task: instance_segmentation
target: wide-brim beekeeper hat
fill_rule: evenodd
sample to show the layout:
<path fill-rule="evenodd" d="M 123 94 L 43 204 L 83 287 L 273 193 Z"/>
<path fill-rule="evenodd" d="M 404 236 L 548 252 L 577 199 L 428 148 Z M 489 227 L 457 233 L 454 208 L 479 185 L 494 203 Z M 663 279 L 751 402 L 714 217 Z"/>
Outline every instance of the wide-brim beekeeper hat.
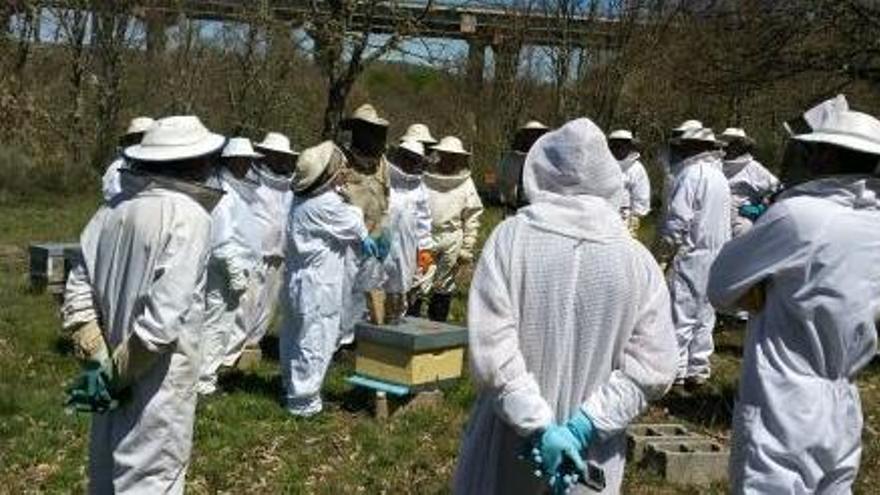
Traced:
<path fill-rule="evenodd" d="M 679 143 L 685 143 L 690 142 L 710 144 L 716 146 L 720 144 L 716 138 L 713 129 L 704 127 L 697 129 L 690 129 L 683 132 L 675 141 Z"/>
<path fill-rule="evenodd" d="M 438 144 L 432 147 L 433 150 L 446 153 L 464 155 L 468 156 L 472 154 L 465 149 L 462 142 L 459 138 L 452 136 L 443 137 Z"/>
<path fill-rule="evenodd" d="M 376 109 L 370 104 L 364 104 L 357 108 L 353 114 L 341 122 L 341 126 L 345 129 L 349 128 L 355 122 L 361 122 L 380 127 L 389 127 L 389 122 L 385 119 L 380 117 Z"/>
<path fill-rule="evenodd" d="M 417 141 L 429 145 L 433 145 L 438 143 L 438 140 L 433 137 L 427 125 L 418 123 L 409 126 L 404 134 L 400 139 L 401 142 L 408 141 Z"/>
<path fill-rule="evenodd" d="M 297 160 L 291 183 L 291 187 L 295 193 L 301 193 L 320 184 L 326 183 L 330 177 L 340 171 L 344 163 L 344 155 L 332 141 L 324 141 L 318 145 L 305 149 L 299 156 Z"/>
<path fill-rule="evenodd" d="M 269 132 L 260 143 L 255 144 L 256 148 L 263 150 L 285 154 L 292 156 L 298 155 L 298 153 L 291 148 L 290 139 L 286 136 L 277 132 Z"/>
<path fill-rule="evenodd" d="M 221 135 L 210 132 L 196 116 L 173 116 L 160 119 L 146 132 L 140 144 L 127 147 L 124 151 L 125 157 L 131 160 L 146 162 L 178 161 L 196 158 L 215 153 L 221 149 L 225 142 L 225 138 Z"/>
<path fill-rule="evenodd" d="M 408 139 L 401 142 L 398 146 L 399 149 L 404 150 L 412 154 L 425 159 L 425 147 L 423 143 L 417 140 Z"/>
<path fill-rule="evenodd" d="M 254 151 L 250 139 L 242 137 L 235 137 L 229 139 L 222 152 L 221 156 L 225 158 L 234 158 L 236 157 L 258 159 L 264 156 Z"/>
<path fill-rule="evenodd" d="M 724 130 L 717 138 L 724 144 L 729 144 L 735 142 L 742 142 L 750 146 L 755 144 L 755 141 L 749 136 L 747 134 L 744 129 L 729 127 Z"/>
<path fill-rule="evenodd" d="M 138 134 L 142 134 L 149 130 L 156 122 L 156 120 L 150 117 L 140 116 L 141 117 L 136 117 L 131 120 L 126 131 L 125 135 Z"/>
<path fill-rule="evenodd" d="M 825 143 L 868 154 L 880 155 L 880 120 L 870 115 L 860 112 L 848 110 L 832 115 L 822 123 L 812 132 L 794 136 L 796 140 L 804 142 Z"/>

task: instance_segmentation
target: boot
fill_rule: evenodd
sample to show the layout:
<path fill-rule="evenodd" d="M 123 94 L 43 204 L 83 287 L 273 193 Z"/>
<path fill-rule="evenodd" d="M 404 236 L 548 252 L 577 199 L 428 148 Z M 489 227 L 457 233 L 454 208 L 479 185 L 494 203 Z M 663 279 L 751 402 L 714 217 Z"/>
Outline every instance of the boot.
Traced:
<path fill-rule="evenodd" d="M 385 315 L 387 324 L 392 325 L 398 325 L 402 323 L 406 314 L 407 308 L 405 295 L 402 293 L 386 293 L 385 310 Z"/>
<path fill-rule="evenodd" d="M 411 317 L 417 318 L 421 318 L 422 314 L 423 299 L 420 295 L 416 297 L 411 299 L 406 316 Z"/>
<path fill-rule="evenodd" d="M 384 291 L 380 290 L 371 290 L 366 293 L 368 315 L 370 323 L 377 325 L 382 325 L 386 322 L 385 307 L 386 295 Z"/>
<path fill-rule="evenodd" d="M 442 322 L 446 322 L 448 318 L 448 314 L 450 309 L 452 294 L 447 294 L 435 293 L 431 295 L 428 310 L 428 318 L 433 321 Z"/>

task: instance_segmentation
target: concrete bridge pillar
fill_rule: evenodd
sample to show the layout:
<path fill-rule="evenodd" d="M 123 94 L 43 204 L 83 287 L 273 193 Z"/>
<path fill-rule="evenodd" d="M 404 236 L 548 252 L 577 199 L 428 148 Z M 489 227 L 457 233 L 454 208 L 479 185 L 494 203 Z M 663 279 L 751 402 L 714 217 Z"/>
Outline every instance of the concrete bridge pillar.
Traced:
<path fill-rule="evenodd" d="M 484 39 L 472 38 L 468 42 L 467 84 L 470 90 L 475 93 L 479 93 L 482 88 L 484 79 L 485 61 L 485 51 L 488 44 Z"/>

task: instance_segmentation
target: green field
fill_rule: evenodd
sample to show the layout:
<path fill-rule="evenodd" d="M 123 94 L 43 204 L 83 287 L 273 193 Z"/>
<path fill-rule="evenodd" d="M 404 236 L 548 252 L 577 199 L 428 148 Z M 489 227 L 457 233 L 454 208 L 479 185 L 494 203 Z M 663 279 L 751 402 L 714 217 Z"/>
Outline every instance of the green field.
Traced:
<path fill-rule="evenodd" d="M 188 478 L 190 493 L 448 493 L 460 436 L 474 393 L 466 381 L 445 391 L 443 405 L 433 409 L 407 412 L 380 424 L 371 417 L 369 396 L 348 386 L 344 380 L 351 367 L 351 355 L 341 355 L 332 368 L 325 390 L 327 413 L 307 421 L 289 418 L 278 405 L 277 343 L 270 337 L 265 345 L 268 357 L 255 374 L 229 374 L 222 379 L 223 393 L 200 403 L 192 465 Z M 85 491 L 88 416 L 66 414 L 62 408 L 64 386 L 76 374 L 77 366 L 58 336 L 57 304 L 47 295 L 28 292 L 26 246 L 30 242 L 74 240 L 98 202 L 91 196 L 60 200 L 34 199 L 25 204 L 0 203 L 0 338 L 0 493 L 77 493 Z M 650 420 L 680 421 L 720 439 L 727 439 L 742 338 L 742 328 L 726 328 L 718 335 L 714 378 L 705 392 L 692 396 L 671 395 L 656 405 L 648 414 Z M 862 376 L 861 384 L 865 415 L 865 452 L 857 491 L 876 494 L 880 476 L 880 419 L 878 415 L 880 366 L 875 364 Z M 625 493 L 724 493 L 724 487 L 705 490 L 667 485 L 648 472 L 632 467 L 628 469 Z M 461 320 L 464 308 L 458 300 L 452 315 Z M 487 223 L 497 222 L 498 213 L 489 213 Z"/>

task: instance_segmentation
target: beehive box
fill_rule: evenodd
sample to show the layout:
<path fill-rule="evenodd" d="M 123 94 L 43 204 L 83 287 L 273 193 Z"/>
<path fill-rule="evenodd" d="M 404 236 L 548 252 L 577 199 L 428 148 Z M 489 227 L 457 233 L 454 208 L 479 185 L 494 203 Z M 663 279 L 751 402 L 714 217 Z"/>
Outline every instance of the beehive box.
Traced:
<path fill-rule="evenodd" d="M 53 293 L 62 293 L 69 272 L 81 258 L 81 249 L 77 243 L 43 243 L 41 244 L 30 244 L 29 249 L 29 267 L 31 288 L 36 291 L 48 290 Z"/>
<path fill-rule="evenodd" d="M 355 368 L 356 374 L 387 382 L 415 388 L 459 378 L 463 370 L 467 333 L 466 328 L 415 318 L 408 318 L 400 325 L 377 325 L 366 322 L 358 323 L 355 330 L 357 345 Z"/>

